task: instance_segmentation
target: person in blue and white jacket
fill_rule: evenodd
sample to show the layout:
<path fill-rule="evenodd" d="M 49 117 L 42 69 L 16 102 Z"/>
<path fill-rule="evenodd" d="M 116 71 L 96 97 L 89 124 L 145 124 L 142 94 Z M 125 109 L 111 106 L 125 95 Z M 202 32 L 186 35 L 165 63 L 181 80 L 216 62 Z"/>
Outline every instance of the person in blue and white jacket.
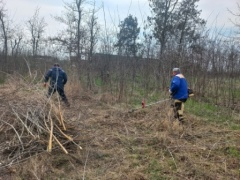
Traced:
<path fill-rule="evenodd" d="M 183 75 L 181 73 L 179 68 L 173 68 L 172 74 L 173 76 L 170 87 L 169 92 L 172 97 L 174 101 L 173 105 L 174 111 L 174 117 L 178 119 L 181 122 L 185 121 L 184 120 L 183 114 L 184 108 L 184 104 L 187 100 L 188 96 L 188 85 L 187 81 Z"/>
<path fill-rule="evenodd" d="M 61 97 L 63 102 L 68 106 L 70 106 L 70 105 L 64 92 L 64 87 L 67 82 L 67 76 L 65 72 L 61 69 L 58 63 L 55 63 L 53 67 L 54 68 L 49 69 L 45 76 L 44 81 L 44 86 L 46 87 L 48 81 L 50 78 L 50 83 L 48 91 L 48 97 L 50 97 L 57 91 L 60 96 Z"/>

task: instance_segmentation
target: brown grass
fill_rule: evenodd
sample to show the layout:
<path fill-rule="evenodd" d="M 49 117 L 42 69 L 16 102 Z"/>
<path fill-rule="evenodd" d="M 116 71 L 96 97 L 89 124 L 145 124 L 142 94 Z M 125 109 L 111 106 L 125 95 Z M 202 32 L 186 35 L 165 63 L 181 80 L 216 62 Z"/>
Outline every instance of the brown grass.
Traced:
<path fill-rule="evenodd" d="M 113 97 L 103 94 L 104 100 L 101 100 L 101 96 L 95 96 L 85 92 L 77 86 L 72 84 L 67 87 L 66 95 L 67 94 L 71 104 L 71 108 L 67 108 L 61 105 L 67 130 L 65 134 L 76 135 L 75 139 L 76 145 L 63 138 L 59 138 L 70 154 L 64 154 L 62 150 L 55 143 L 52 153 L 47 153 L 46 148 L 48 137 L 36 146 L 41 147 L 39 151 L 28 156 L 13 163 L 4 163 L 1 159 L 0 174 L 0 178 L 23 179 L 106 179 L 130 180 L 134 179 L 138 180 L 159 179 L 239 179 L 240 157 L 240 149 L 239 132 L 228 129 L 220 125 L 210 123 L 191 115 L 186 112 L 187 124 L 181 125 L 173 119 L 169 103 L 159 104 L 135 111 L 129 112 L 124 106 L 120 106 L 112 101 Z M 34 108 L 35 111 L 41 110 L 40 105 L 47 102 L 43 97 L 46 91 L 40 84 L 34 84 L 28 89 L 25 85 L 24 81 L 16 85 L 11 83 L 1 87 L 0 94 L 1 103 L 0 110 L 1 119 L 10 122 L 15 122 L 16 118 L 12 113 L 10 104 L 19 104 L 20 108 L 18 112 L 25 113 L 28 108 Z M 7 131 L 9 127 L 0 122 L 1 143 L 0 148 L 1 156 L 3 160 L 11 156 L 11 151 L 4 152 L 4 146 L 16 141 L 16 137 L 14 132 Z M 34 142 L 38 142 L 33 137 L 28 140 L 33 142 L 30 147 L 34 146 Z M 53 101 L 54 104 L 59 105 L 55 94 Z M 76 144 L 81 145 L 84 149 L 80 150 Z M 39 136 L 43 135 L 39 131 Z"/>

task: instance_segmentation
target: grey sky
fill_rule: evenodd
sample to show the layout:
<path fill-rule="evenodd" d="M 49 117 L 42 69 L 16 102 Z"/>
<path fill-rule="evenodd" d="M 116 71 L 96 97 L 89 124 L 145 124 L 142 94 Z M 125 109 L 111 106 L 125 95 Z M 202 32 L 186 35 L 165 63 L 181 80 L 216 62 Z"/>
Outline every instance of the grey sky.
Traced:
<path fill-rule="evenodd" d="M 51 16 L 54 15 L 60 15 L 63 9 L 63 4 L 64 4 L 62 0 L 3 0 L 6 4 L 6 8 L 8 9 L 8 13 L 13 20 L 21 24 L 31 17 L 34 13 L 36 7 L 40 7 L 40 16 L 45 18 L 48 25 L 46 34 L 50 35 L 58 29 L 59 25 Z M 105 13 L 108 25 L 115 26 L 119 25 L 119 20 L 123 20 L 129 14 L 131 14 L 138 17 L 138 21 L 140 25 L 142 24 L 144 19 L 146 19 L 147 15 L 150 11 L 149 9 L 148 0 L 121 0 L 117 2 L 113 0 L 96 0 L 97 6 L 99 7 L 104 4 Z M 220 27 L 233 27 L 232 23 L 228 20 L 233 18 L 227 9 L 231 9 L 233 11 L 237 12 L 237 4 L 240 0 L 201 0 L 198 4 L 200 9 L 202 10 L 202 18 L 208 20 L 208 24 L 212 26 L 214 25 Z M 98 16 L 103 24 L 103 10 L 101 9 Z M 63 0 L 66 2 L 71 2 L 74 0 Z"/>

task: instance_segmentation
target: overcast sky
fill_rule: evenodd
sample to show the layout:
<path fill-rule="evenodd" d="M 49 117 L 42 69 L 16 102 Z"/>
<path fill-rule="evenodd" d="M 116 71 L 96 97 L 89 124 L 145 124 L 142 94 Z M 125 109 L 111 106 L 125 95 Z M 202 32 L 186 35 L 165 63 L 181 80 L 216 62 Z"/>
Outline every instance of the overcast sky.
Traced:
<path fill-rule="evenodd" d="M 40 7 L 40 16 L 45 18 L 48 25 L 46 32 L 49 35 L 57 31 L 59 24 L 53 20 L 52 15 L 60 15 L 64 8 L 63 7 L 64 4 L 62 0 L 3 0 L 5 3 L 8 11 L 8 15 L 16 22 L 22 24 L 28 19 L 33 16 L 36 7 Z M 139 25 L 143 24 L 143 20 L 146 18 L 150 11 L 149 6 L 148 0 L 120 0 L 117 2 L 114 0 L 96 0 L 97 7 L 101 7 L 103 3 L 108 25 L 115 26 L 119 25 L 119 20 L 123 21 L 122 20 L 130 14 L 137 16 Z M 229 19 L 234 19 L 228 11 L 227 8 L 237 13 L 237 2 L 239 2 L 240 4 L 240 0 L 200 0 L 198 6 L 202 11 L 201 17 L 208 21 L 208 26 L 227 27 L 225 28 L 233 27 L 233 26 Z M 103 22 L 103 8 L 99 10 L 98 15 L 99 19 Z M 64 2 L 71 2 L 74 0 L 64 0 Z"/>

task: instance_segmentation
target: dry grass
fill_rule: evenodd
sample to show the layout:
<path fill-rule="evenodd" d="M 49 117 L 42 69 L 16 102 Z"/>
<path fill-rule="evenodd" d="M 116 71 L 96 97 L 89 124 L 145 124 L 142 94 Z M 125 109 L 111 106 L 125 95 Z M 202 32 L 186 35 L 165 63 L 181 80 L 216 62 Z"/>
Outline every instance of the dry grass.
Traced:
<path fill-rule="evenodd" d="M 61 107 L 67 130 L 66 134 L 78 135 L 74 140 L 80 144 L 83 148 L 81 151 L 75 144 L 69 142 L 63 137 L 59 138 L 64 146 L 68 150 L 69 154 L 64 154 L 61 148 L 54 142 L 54 148 L 52 153 L 47 153 L 46 149 L 48 142 L 48 135 L 41 139 L 40 143 L 29 134 L 27 135 L 29 144 L 28 152 L 32 149 L 38 150 L 22 162 L 20 158 L 15 164 L 8 163 L 4 166 L 0 167 L 1 178 L 24 179 L 105 179 L 131 180 L 134 179 L 138 180 L 151 179 L 239 179 L 240 157 L 240 150 L 239 131 L 233 131 L 218 125 L 209 123 L 186 113 L 187 120 L 186 124 L 182 125 L 173 120 L 169 103 L 158 104 L 145 109 L 140 109 L 134 112 L 130 112 L 112 101 L 113 97 L 107 97 L 107 94 L 98 97 L 85 93 L 76 85 L 70 84 L 67 88 L 67 94 L 71 104 L 71 108 Z M 43 94 L 46 90 L 42 88 L 40 84 L 34 84 L 29 89 L 25 86 L 26 82 L 22 82 L 18 85 L 8 84 L 2 87 L 0 91 L 0 99 L 3 100 L 0 106 L 0 110 L 1 120 L 9 122 L 16 122 L 17 118 L 12 111 L 13 106 L 18 113 L 34 112 L 39 116 L 39 112 L 43 111 L 42 104 L 48 106 Z M 3 159 L 8 159 L 11 155 L 12 150 L 4 153 L 3 149 L 8 145 L 16 143 L 20 144 L 15 132 L 10 127 L 1 122 L 0 124 L 1 142 L 1 151 Z M 21 135 L 20 129 L 24 129 L 20 123 L 11 123 Z M 54 95 L 53 103 L 58 108 L 58 101 Z M 60 112 L 53 111 L 52 117 Z M 49 112 L 49 109 L 44 109 L 45 113 Z M 22 135 L 20 140 L 25 141 Z M 40 138 L 42 132 L 38 132 Z"/>

